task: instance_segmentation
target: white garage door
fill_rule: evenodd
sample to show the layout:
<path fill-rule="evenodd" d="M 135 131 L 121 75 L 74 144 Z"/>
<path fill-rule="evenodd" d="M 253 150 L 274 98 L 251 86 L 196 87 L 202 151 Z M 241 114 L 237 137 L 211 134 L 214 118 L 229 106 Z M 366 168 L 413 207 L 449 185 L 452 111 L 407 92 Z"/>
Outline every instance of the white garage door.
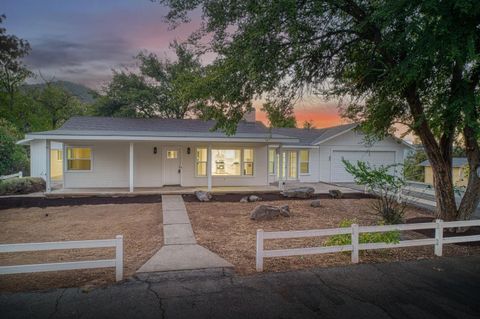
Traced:
<path fill-rule="evenodd" d="M 342 159 L 347 160 L 355 164 L 359 161 L 363 161 L 369 163 L 370 166 L 390 165 L 395 163 L 395 151 L 373 151 L 369 152 L 363 151 L 333 151 L 331 161 L 331 182 L 353 182 L 353 176 L 346 171 Z"/>

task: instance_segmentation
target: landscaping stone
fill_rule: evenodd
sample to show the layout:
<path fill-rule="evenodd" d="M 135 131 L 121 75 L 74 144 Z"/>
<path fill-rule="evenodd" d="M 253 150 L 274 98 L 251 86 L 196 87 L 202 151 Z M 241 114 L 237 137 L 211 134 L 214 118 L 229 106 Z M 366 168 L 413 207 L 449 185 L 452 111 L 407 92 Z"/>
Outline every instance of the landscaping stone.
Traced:
<path fill-rule="evenodd" d="M 321 204 L 319 199 L 315 200 L 313 200 L 310 205 L 312 207 L 321 207 Z"/>
<path fill-rule="evenodd" d="M 201 191 L 195 191 L 195 195 L 199 201 L 203 202 L 207 202 L 211 200 L 212 196 L 209 192 Z"/>
<path fill-rule="evenodd" d="M 332 189 L 334 190 L 329 190 L 329 193 L 331 197 L 335 199 L 339 199 L 342 198 L 343 194 L 340 190 L 336 189 Z"/>
<path fill-rule="evenodd" d="M 269 220 L 275 218 L 279 216 L 290 217 L 290 212 L 289 207 L 288 205 L 280 206 L 282 207 L 267 205 L 258 205 L 260 206 L 256 206 L 254 210 L 252 211 L 250 215 L 250 219 L 255 220 Z"/>
<path fill-rule="evenodd" d="M 282 195 L 289 198 L 310 198 L 313 196 L 314 192 L 315 191 L 313 187 L 297 187 L 299 188 L 294 188 L 286 190 L 282 192 Z"/>
<path fill-rule="evenodd" d="M 254 202 L 261 201 L 261 198 L 258 196 L 254 195 L 250 195 L 248 198 L 249 203 L 250 202 Z"/>
<path fill-rule="evenodd" d="M 249 201 L 249 197 L 247 196 L 243 197 L 240 199 L 241 204 L 242 203 L 250 202 Z"/>

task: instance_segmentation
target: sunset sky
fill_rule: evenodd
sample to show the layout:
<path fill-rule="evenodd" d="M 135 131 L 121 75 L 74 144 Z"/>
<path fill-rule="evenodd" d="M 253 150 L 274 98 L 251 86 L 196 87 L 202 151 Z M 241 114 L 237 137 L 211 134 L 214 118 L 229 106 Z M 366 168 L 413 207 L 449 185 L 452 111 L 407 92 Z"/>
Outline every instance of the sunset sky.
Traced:
<path fill-rule="evenodd" d="M 172 30 L 163 18 L 168 10 L 157 3 L 146 0 L 104 0 L 100 1 L 86 0 L 81 1 L 53 0 L 44 1 L 24 0 L 2 0 L 2 11 L 7 17 L 5 24 L 8 34 L 14 34 L 29 41 L 33 52 L 24 60 L 35 73 L 41 72 L 42 76 L 47 79 L 64 80 L 80 83 L 95 89 L 101 88 L 111 77 L 113 68 L 119 68 L 125 66 L 133 66 L 133 58 L 141 49 L 156 53 L 161 57 L 172 57 L 172 52 L 168 45 L 174 40 L 183 41 L 199 26 L 200 16 L 194 16 L 192 22 Z M 299 126 L 306 120 L 312 120 L 317 128 L 331 126 L 344 122 L 339 116 L 335 102 L 328 103 L 315 97 L 308 97 L 296 103 L 296 115 Z M 265 120 L 265 114 L 258 114 L 258 119 Z"/>

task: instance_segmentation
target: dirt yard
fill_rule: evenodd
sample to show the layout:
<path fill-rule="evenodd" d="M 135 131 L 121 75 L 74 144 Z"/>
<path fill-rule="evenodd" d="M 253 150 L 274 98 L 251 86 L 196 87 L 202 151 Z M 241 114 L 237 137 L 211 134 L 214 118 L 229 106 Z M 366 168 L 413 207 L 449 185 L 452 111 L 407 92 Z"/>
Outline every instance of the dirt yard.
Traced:
<path fill-rule="evenodd" d="M 67 206 L 43 208 L 19 208 L 0 210 L 0 243 L 18 243 L 77 240 L 110 239 L 119 234 L 124 235 L 124 278 L 130 276 L 160 248 L 163 242 L 161 204 L 119 204 Z M 79 270 L 11 275 L 0 275 L 0 291 L 15 291 L 32 290 L 59 287 L 79 287 L 87 288 L 114 282 L 115 276 L 113 267 L 104 269 Z M 103 248 L 99 249 L 85 249 L 16 253 L 0 253 L 0 266 L 20 264 L 47 263 L 54 262 L 103 259 L 112 259 L 115 255 L 115 248 Z"/>
<path fill-rule="evenodd" d="M 260 204 L 283 205 L 289 205 L 292 217 L 282 217 L 268 221 L 253 221 L 249 219 L 250 212 L 258 203 L 186 203 L 187 208 L 198 243 L 213 251 L 235 265 L 236 272 L 243 275 L 255 273 L 256 229 L 262 229 L 268 231 L 317 229 L 338 227 L 339 223 L 345 219 L 355 219 L 359 225 L 373 225 L 381 219 L 371 209 L 372 199 L 321 199 L 322 207 L 316 208 L 310 207 L 310 200 L 266 201 Z M 337 253 L 305 256 L 297 256 L 277 258 L 265 258 L 264 271 L 282 271 L 312 267 L 341 265 L 350 264 L 350 253 Z M 425 258 L 433 258 L 433 246 L 399 249 L 364 251 L 360 252 L 360 262 L 378 262 Z M 325 238 L 318 237 L 283 240 L 265 240 L 265 249 L 272 249 L 321 246 Z M 444 245 L 444 256 L 459 255 L 480 254 L 480 247 L 472 247 L 453 245 Z M 407 207 L 405 219 L 429 216 L 427 211 L 411 207 Z M 402 238 L 424 238 L 421 234 L 413 232 L 402 232 Z"/>

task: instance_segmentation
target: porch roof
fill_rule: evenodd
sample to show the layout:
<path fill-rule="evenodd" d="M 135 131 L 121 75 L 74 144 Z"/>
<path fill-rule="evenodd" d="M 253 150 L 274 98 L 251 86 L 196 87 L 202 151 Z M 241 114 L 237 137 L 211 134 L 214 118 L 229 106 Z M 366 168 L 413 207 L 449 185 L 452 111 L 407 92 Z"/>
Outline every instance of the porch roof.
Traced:
<path fill-rule="evenodd" d="M 49 131 L 29 133 L 22 142 L 27 145 L 32 139 L 66 140 L 106 140 L 147 141 L 151 140 L 160 141 L 209 141 L 232 142 L 264 142 L 287 143 L 298 143 L 298 138 L 284 135 L 273 132 L 261 123 L 241 121 L 238 125 L 236 135 L 229 136 L 218 130 L 212 130 L 215 125 L 215 121 L 207 121 L 191 119 L 144 119 L 97 117 L 72 117 L 60 129 Z"/>

